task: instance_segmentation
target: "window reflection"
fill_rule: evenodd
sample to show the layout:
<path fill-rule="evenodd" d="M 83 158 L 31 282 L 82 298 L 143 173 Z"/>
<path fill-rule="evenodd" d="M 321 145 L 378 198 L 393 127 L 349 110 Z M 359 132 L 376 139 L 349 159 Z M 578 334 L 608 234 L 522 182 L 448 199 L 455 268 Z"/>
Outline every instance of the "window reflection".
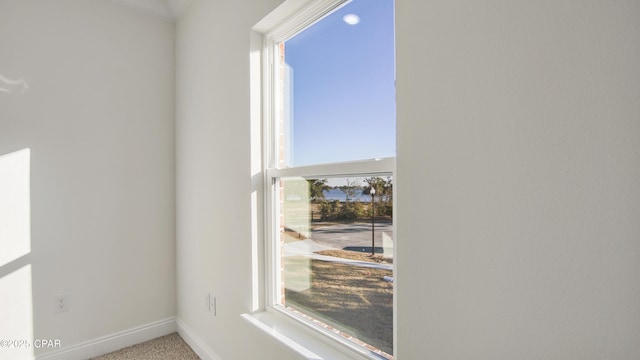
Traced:
<path fill-rule="evenodd" d="M 282 273 L 282 285 L 281 304 L 295 313 L 332 332 L 355 338 L 387 354 L 393 354 L 393 282 L 392 177 L 368 177 L 313 179 L 293 177 L 280 179 L 280 193 Z"/>

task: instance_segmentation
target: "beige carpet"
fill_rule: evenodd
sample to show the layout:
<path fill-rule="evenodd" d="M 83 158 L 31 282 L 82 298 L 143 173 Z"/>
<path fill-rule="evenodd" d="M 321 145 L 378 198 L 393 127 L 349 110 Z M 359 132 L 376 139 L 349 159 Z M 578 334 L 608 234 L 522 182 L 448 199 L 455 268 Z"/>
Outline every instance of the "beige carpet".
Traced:
<path fill-rule="evenodd" d="M 142 343 L 138 344 L 110 353 L 91 359 L 92 360 L 131 360 L 135 359 L 150 360 L 197 360 L 201 359 L 196 354 L 189 346 L 177 333 L 167 335 Z"/>

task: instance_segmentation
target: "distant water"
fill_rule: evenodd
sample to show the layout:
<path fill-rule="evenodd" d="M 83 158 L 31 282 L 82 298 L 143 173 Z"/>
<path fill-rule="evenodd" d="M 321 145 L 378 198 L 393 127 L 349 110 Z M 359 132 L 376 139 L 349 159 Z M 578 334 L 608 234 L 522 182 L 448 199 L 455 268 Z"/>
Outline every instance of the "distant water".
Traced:
<path fill-rule="evenodd" d="M 325 200 L 329 201 L 334 200 L 338 200 L 342 202 L 346 201 L 347 196 L 344 192 L 339 189 L 324 190 Z M 361 189 L 354 198 L 349 200 L 354 201 L 358 200 L 362 202 L 371 202 L 371 196 L 369 195 L 362 194 Z"/>
<path fill-rule="evenodd" d="M 329 201 L 337 200 L 341 202 L 345 202 L 347 197 L 346 193 L 339 189 L 324 190 L 325 198 L 324 200 Z M 371 196 L 366 194 L 362 194 L 362 189 L 356 193 L 355 197 L 351 198 L 350 201 L 358 201 L 367 203 L 371 201 Z M 302 199 L 301 197 L 293 194 L 287 196 L 287 201 L 307 201 L 307 199 Z M 375 201 L 381 201 L 377 196 Z M 383 201 L 385 201 L 387 197 L 383 197 Z"/>

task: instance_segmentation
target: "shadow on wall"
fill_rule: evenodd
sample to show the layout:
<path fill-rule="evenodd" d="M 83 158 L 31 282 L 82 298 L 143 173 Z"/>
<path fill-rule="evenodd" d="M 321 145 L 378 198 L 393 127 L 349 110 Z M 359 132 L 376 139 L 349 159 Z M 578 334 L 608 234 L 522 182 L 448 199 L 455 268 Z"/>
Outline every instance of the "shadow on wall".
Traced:
<path fill-rule="evenodd" d="M 12 80 L 6 77 L 0 73 L 0 92 L 9 93 L 19 94 L 23 94 L 29 90 L 29 84 L 23 79 L 16 80 Z"/>

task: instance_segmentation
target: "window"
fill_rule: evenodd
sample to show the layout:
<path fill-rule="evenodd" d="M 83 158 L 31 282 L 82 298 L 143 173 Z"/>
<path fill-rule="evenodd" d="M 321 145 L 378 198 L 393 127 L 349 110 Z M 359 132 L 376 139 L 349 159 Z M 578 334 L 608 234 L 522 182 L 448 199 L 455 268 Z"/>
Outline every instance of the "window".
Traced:
<path fill-rule="evenodd" d="M 265 36 L 266 69 L 264 83 L 265 115 L 265 208 L 267 229 L 268 307 L 297 319 L 327 336 L 372 358 L 393 358 L 394 278 L 393 184 L 395 165 L 395 93 L 394 0 L 361 0 L 343 1 L 327 0 L 316 2 Z"/>

